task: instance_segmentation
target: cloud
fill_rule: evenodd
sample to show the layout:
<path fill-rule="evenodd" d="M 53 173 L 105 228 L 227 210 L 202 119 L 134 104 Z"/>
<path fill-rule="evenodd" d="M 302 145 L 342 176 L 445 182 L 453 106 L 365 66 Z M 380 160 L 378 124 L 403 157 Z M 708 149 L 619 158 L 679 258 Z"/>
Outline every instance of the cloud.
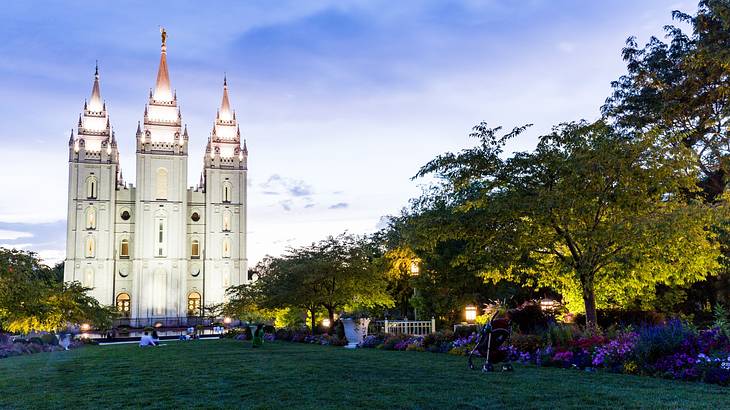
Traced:
<path fill-rule="evenodd" d="M 279 204 L 285 211 L 291 211 L 293 204 L 294 203 L 290 200 L 282 200 L 284 201 L 280 201 Z"/>
<path fill-rule="evenodd" d="M 307 204 L 303 207 L 306 209 L 312 208 L 316 206 L 315 205 L 314 203 L 311 203 Z"/>
<path fill-rule="evenodd" d="M 290 178 L 283 177 L 278 174 L 273 174 L 268 179 L 268 180 L 260 185 L 263 194 L 268 195 L 289 195 L 295 197 L 304 197 L 312 195 L 314 193 L 312 187 L 303 181 Z"/>
<path fill-rule="evenodd" d="M 339 202 L 341 203 L 337 203 L 328 207 L 328 209 L 344 209 L 349 207 L 349 204 L 344 202 Z"/>
<path fill-rule="evenodd" d="M 66 221 L 62 220 L 58 221 L 45 223 L 20 223 L 0 222 L 0 247 L 30 250 L 37 252 L 41 259 L 48 265 L 52 265 L 61 261 L 65 258 L 66 230 Z"/>
<path fill-rule="evenodd" d="M 9 230 L 1 229 L 0 230 L 0 240 L 16 240 L 22 238 L 28 238 L 33 237 L 32 233 Z"/>

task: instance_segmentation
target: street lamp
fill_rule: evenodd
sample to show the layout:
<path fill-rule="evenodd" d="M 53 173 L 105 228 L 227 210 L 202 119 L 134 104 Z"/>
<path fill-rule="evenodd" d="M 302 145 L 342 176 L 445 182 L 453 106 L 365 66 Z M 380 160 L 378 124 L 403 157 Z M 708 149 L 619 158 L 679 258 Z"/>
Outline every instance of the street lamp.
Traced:
<path fill-rule="evenodd" d="M 412 277 L 416 277 L 420 274 L 419 259 L 415 259 L 411 261 L 410 269 L 410 273 Z M 418 313 L 416 308 L 414 305 L 414 320 L 418 320 Z M 417 295 L 417 290 L 414 285 L 414 290 L 413 297 L 415 298 Z"/>
<path fill-rule="evenodd" d="M 467 305 L 465 309 L 465 317 L 467 324 L 471 324 L 475 323 L 477 315 L 477 308 L 473 305 Z"/>
<path fill-rule="evenodd" d="M 411 262 L 410 270 L 411 276 L 418 276 L 420 272 L 420 270 L 417 259 Z"/>
<path fill-rule="evenodd" d="M 331 326 L 331 323 L 329 318 L 326 318 L 322 320 L 322 326 L 328 328 Z"/>

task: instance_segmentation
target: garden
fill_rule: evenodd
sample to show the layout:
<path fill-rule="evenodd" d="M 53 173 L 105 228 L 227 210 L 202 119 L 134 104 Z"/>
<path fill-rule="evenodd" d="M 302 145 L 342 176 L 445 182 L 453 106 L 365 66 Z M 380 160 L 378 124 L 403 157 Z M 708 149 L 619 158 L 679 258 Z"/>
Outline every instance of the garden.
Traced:
<path fill-rule="evenodd" d="M 252 349 L 250 343 L 233 340 L 200 340 L 189 342 L 170 342 L 159 348 L 141 349 L 135 345 L 90 346 L 66 352 L 51 352 L 3 359 L 0 365 L 0 408 L 219 408 L 300 408 L 337 409 L 347 406 L 355 408 L 516 408 L 527 409 L 556 408 L 644 408 L 665 409 L 721 408 L 727 405 L 727 390 L 723 387 L 604 372 L 590 373 L 517 364 L 514 372 L 485 374 L 466 369 L 464 356 L 412 352 L 386 352 L 373 349 L 349 349 L 300 343 L 265 342 L 262 348 Z"/>

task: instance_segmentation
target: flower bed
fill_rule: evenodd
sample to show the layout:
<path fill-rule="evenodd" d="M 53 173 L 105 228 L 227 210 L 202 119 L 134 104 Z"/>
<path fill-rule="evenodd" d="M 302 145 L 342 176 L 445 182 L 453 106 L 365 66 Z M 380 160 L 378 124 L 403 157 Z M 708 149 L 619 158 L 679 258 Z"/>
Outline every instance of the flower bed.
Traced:
<path fill-rule="evenodd" d="M 730 385 L 730 340 L 727 334 L 719 329 L 710 329 L 697 331 L 677 320 L 673 320 L 665 324 L 641 327 L 598 334 L 582 332 L 574 326 L 557 325 L 541 335 L 530 335 L 514 334 L 509 345 L 500 347 L 512 361 L 543 366 L 581 369 L 589 371 L 601 370 L 613 372 L 644 375 L 681 380 L 701 381 L 714 384 Z M 369 335 L 358 346 L 362 348 L 376 348 L 384 350 L 412 350 L 465 355 L 474 348 L 477 337 L 476 333 L 456 338 L 452 332 L 438 332 L 422 337 L 410 337 L 402 335 Z"/>

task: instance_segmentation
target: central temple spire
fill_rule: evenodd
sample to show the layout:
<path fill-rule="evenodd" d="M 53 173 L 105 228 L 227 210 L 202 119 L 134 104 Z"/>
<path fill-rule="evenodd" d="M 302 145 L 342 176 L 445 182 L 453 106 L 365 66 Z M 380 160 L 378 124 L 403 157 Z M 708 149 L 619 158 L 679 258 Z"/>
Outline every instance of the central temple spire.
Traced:
<path fill-rule="evenodd" d="M 223 86 L 224 84 L 223 94 L 220 111 L 219 112 L 219 119 L 225 121 L 232 121 L 232 115 L 229 101 L 228 92 L 227 79 L 224 74 L 224 79 Z"/>
<path fill-rule="evenodd" d="M 88 111 L 99 112 L 103 111 L 103 104 L 100 93 L 98 61 L 95 68 L 94 80 L 91 97 L 89 103 L 88 107 Z"/>
<path fill-rule="evenodd" d="M 165 29 L 161 27 L 160 29 L 162 42 L 161 47 L 161 54 L 156 84 L 153 95 L 153 99 L 157 101 L 173 101 L 173 95 L 171 89 L 167 64 L 166 53 L 166 41 L 167 35 Z"/>

